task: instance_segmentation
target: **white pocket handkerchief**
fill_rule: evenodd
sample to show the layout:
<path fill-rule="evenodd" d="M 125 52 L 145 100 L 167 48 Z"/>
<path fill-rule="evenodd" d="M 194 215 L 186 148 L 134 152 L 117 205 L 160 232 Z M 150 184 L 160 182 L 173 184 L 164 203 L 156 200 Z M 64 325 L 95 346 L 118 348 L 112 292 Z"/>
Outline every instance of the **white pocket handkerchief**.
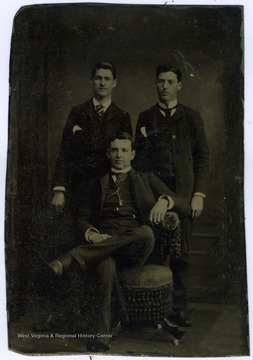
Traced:
<path fill-rule="evenodd" d="M 147 137 L 146 127 L 141 127 L 141 129 L 140 129 L 143 136 L 146 137 Z"/>
<path fill-rule="evenodd" d="M 80 131 L 83 129 L 81 128 L 77 125 L 75 125 L 72 130 L 72 131 L 74 135 L 76 131 Z"/>

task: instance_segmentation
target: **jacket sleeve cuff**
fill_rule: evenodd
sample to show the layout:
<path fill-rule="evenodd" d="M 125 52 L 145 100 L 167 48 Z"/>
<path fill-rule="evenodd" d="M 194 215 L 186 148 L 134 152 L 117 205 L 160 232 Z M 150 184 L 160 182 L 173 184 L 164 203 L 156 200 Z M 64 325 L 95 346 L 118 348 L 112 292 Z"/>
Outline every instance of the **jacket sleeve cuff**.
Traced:
<path fill-rule="evenodd" d="M 163 195 L 159 197 L 158 201 L 163 199 L 168 200 L 168 206 L 167 210 L 171 210 L 174 206 L 174 199 L 170 196 L 167 195 Z"/>
<path fill-rule="evenodd" d="M 65 187 L 63 186 L 55 186 L 53 189 L 53 191 L 61 191 L 65 192 Z"/>
<path fill-rule="evenodd" d="M 95 228 L 88 228 L 85 233 L 85 238 L 89 243 L 93 243 L 90 239 L 89 241 L 89 237 L 93 234 L 96 233 L 100 233 L 98 232 L 100 231 Z"/>
<path fill-rule="evenodd" d="M 197 195 L 195 196 L 200 196 L 204 198 L 206 198 L 206 195 L 204 193 L 200 192 L 196 192 L 195 191 L 194 196 Z"/>

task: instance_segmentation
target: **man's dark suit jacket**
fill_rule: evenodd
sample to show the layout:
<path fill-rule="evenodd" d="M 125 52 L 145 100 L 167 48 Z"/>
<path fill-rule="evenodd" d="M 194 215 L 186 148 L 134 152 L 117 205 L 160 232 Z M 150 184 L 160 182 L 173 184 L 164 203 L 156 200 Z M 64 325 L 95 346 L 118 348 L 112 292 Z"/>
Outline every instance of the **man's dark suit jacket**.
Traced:
<path fill-rule="evenodd" d="M 114 133 L 124 131 L 132 134 L 131 120 L 128 113 L 120 109 L 112 102 L 102 119 L 97 116 L 92 99 L 86 102 L 86 103 L 73 107 L 68 118 L 64 129 L 60 151 L 56 162 L 53 186 L 62 186 L 66 187 L 69 185 L 76 187 L 80 184 L 97 176 L 101 176 L 107 172 L 109 167 L 108 160 L 106 156 L 106 150 L 108 146 L 108 141 Z"/>
<path fill-rule="evenodd" d="M 180 196 L 178 196 L 169 189 L 164 183 L 151 173 L 141 173 L 137 172 L 133 169 L 130 170 L 130 178 L 132 189 L 140 217 L 140 225 L 147 224 L 150 211 L 157 201 L 160 196 L 167 195 L 171 196 L 174 200 L 174 206 L 172 210 L 183 216 L 190 216 L 190 205 L 188 200 Z M 107 174 L 101 178 L 98 178 L 91 181 L 84 187 L 80 189 L 80 217 L 79 222 L 83 235 L 87 229 L 94 227 L 99 229 L 103 207 L 109 180 L 109 174 Z"/>
<path fill-rule="evenodd" d="M 205 133 L 204 129 L 204 125 L 199 113 L 179 103 L 176 111 L 172 118 L 171 136 L 176 173 L 177 193 L 190 199 L 195 192 L 199 192 L 206 193 L 208 180 L 209 160 L 209 152 Z M 137 170 L 147 172 L 154 172 L 156 175 L 156 169 L 160 167 L 156 158 L 156 153 L 157 135 L 159 131 L 157 123 L 158 116 L 161 116 L 158 105 L 158 104 L 141 113 L 139 117 L 136 129 L 136 138 L 135 142 L 136 152 L 136 156 L 134 160 L 134 166 Z"/>

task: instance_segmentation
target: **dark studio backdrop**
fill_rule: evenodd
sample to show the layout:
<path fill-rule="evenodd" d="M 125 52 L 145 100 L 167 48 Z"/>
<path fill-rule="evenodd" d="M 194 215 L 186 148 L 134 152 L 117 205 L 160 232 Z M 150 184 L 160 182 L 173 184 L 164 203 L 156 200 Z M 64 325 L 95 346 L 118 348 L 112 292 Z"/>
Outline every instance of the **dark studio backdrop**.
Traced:
<path fill-rule="evenodd" d="M 181 68 L 183 73 L 183 88 L 179 96 L 181 102 L 200 111 L 204 120 L 210 151 L 210 174 L 209 189 L 204 211 L 200 219 L 195 222 L 191 247 L 190 285 L 189 292 L 190 300 L 240 304 L 245 314 L 247 289 L 246 273 L 243 196 L 243 6 L 186 6 L 69 4 L 31 6 L 22 8 L 14 19 L 10 63 L 10 79 L 11 91 L 9 113 L 9 137 L 6 203 L 6 241 L 8 296 L 8 308 L 11 318 L 24 313 L 31 305 L 34 286 L 31 273 L 36 264 L 36 257 L 42 242 L 49 247 L 51 233 L 49 207 L 52 194 L 52 174 L 64 126 L 71 107 L 83 102 L 92 96 L 89 79 L 92 66 L 101 59 L 108 59 L 115 63 L 118 75 L 118 84 L 114 92 L 114 102 L 130 113 L 134 128 L 140 112 L 152 106 L 157 100 L 155 81 L 155 67 L 162 62 L 169 62 Z"/>

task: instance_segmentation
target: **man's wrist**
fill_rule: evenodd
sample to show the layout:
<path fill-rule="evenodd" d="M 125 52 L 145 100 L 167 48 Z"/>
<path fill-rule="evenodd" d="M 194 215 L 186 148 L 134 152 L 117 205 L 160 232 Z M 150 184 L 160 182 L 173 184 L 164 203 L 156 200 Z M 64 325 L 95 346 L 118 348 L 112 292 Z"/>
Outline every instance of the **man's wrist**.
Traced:
<path fill-rule="evenodd" d="M 56 186 L 53 188 L 53 192 L 63 192 L 64 194 L 65 190 L 65 187 L 63 186 Z"/>
<path fill-rule="evenodd" d="M 196 192 L 192 195 L 197 196 L 199 196 L 203 198 L 206 198 L 206 195 L 204 193 L 200 192 Z"/>
<path fill-rule="evenodd" d="M 168 195 L 163 195 L 159 197 L 158 201 L 163 200 L 167 200 L 168 204 L 168 206 L 167 210 L 169 210 L 173 208 L 174 206 L 174 201 L 172 197 Z"/>
<path fill-rule="evenodd" d="M 98 230 L 95 228 L 90 228 L 86 230 L 85 234 L 85 238 L 88 242 L 92 243 L 92 240 L 90 240 L 91 235 L 95 234 L 95 233 L 99 234 L 99 230 Z"/>

